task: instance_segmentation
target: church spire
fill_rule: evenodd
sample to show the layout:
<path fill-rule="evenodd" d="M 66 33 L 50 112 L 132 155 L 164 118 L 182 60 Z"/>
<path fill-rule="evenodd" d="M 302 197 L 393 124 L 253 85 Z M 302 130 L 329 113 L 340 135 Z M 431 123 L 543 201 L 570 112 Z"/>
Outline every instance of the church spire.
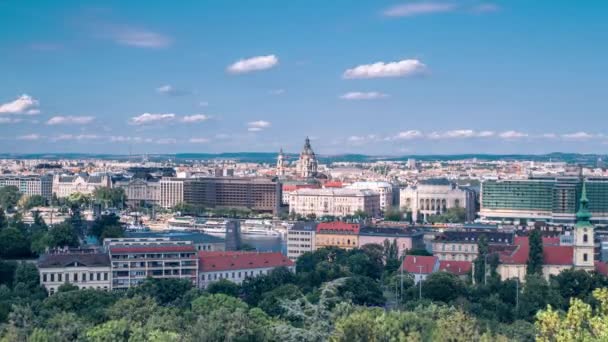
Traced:
<path fill-rule="evenodd" d="M 590 220 L 591 216 L 589 209 L 589 201 L 587 197 L 586 182 L 583 180 L 581 195 L 579 202 L 579 208 L 576 214 L 576 227 L 586 227 L 591 226 Z"/>

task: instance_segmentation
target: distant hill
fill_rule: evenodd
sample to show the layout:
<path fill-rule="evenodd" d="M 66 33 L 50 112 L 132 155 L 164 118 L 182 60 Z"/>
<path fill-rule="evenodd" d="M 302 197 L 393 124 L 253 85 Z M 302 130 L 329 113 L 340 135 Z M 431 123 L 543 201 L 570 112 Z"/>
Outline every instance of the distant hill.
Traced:
<path fill-rule="evenodd" d="M 442 155 L 415 155 L 389 156 L 354 154 L 328 155 L 317 155 L 321 163 L 342 162 L 350 162 L 359 163 L 378 161 L 405 161 L 410 158 L 422 161 L 444 161 L 474 159 L 481 161 L 512 160 L 551 161 L 560 162 L 577 163 L 589 165 L 595 165 L 598 159 L 607 160 L 608 155 L 590 154 L 562 153 L 557 152 L 548 154 L 535 155 L 531 154 L 509 154 L 505 155 L 493 154 L 464 154 Z M 276 163 L 277 153 L 263 152 L 235 152 L 231 153 L 187 153 L 147 155 L 150 161 L 163 161 L 228 160 L 232 160 L 241 162 L 264 163 Z M 136 160 L 140 159 L 140 156 L 105 154 L 68 153 L 49 153 L 23 154 L 1 153 L 0 158 L 5 159 L 46 159 L 50 160 L 67 159 L 75 159 Z M 298 154 L 286 154 L 288 160 L 298 160 Z"/>

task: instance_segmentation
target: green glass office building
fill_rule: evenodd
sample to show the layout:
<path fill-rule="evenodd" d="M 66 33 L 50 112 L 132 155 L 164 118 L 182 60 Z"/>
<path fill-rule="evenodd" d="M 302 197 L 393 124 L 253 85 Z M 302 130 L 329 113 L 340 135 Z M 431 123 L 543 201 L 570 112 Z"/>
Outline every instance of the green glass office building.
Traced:
<path fill-rule="evenodd" d="M 579 177 L 538 177 L 519 180 L 487 180 L 482 183 L 480 201 L 481 205 L 480 216 L 482 220 L 497 222 L 517 222 L 523 219 L 527 221 L 542 221 L 551 223 L 570 224 L 575 223 L 575 216 L 582 188 L 583 179 Z M 592 222 L 598 224 L 608 224 L 608 178 L 593 178 L 589 177 L 585 179 L 589 201 L 589 208 L 592 214 Z"/>

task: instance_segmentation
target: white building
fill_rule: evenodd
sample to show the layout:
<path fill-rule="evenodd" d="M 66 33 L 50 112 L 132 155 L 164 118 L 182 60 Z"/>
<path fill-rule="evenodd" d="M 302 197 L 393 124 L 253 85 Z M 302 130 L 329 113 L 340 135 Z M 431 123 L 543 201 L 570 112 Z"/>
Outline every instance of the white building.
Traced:
<path fill-rule="evenodd" d="M 39 195 L 49 200 L 51 199 L 52 195 L 53 178 L 49 175 L 40 176 L 36 175 L 2 175 L 0 178 L 0 187 L 7 186 L 14 186 L 18 188 L 20 193 L 27 196 Z"/>
<path fill-rule="evenodd" d="M 308 178 L 312 178 L 316 176 L 317 172 L 318 162 L 315 154 L 312 148 L 310 143 L 310 139 L 307 137 L 305 140 L 305 144 L 303 149 L 300 155 L 299 160 L 297 166 L 299 176 L 304 179 Z"/>
<path fill-rule="evenodd" d="M 400 208 L 412 211 L 412 217 L 416 222 L 421 214 L 424 220 L 431 215 L 441 214 L 451 208 L 458 207 L 469 209 L 474 208 L 474 195 L 469 191 L 458 188 L 455 184 L 450 182 L 446 179 L 430 179 L 432 180 L 423 181 L 416 185 L 400 189 Z M 467 218 L 468 222 L 473 219 Z"/>
<path fill-rule="evenodd" d="M 50 294 L 56 293 L 59 286 L 68 283 L 75 285 L 80 289 L 97 289 L 110 290 L 112 283 L 110 265 L 110 259 L 107 253 L 103 253 L 96 250 L 91 250 L 79 249 L 77 250 L 55 251 L 42 255 L 37 263 L 40 275 L 40 279 L 41 285 L 45 287 Z"/>
<path fill-rule="evenodd" d="M 307 252 L 311 252 L 316 250 L 315 240 L 316 240 L 316 222 L 298 222 L 292 227 L 288 229 L 287 236 L 287 255 L 290 260 L 295 261 L 298 257 Z"/>
<path fill-rule="evenodd" d="M 290 195 L 289 204 L 289 209 L 290 213 L 299 214 L 305 216 L 313 214 L 317 217 L 328 216 L 332 216 L 341 217 L 355 214 L 357 211 L 361 211 L 372 217 L 378 216 L 380 211 L 380 195 L 370 190 L 348 189 L 341 188 L 335 189 L 329 189 L 300 189 L 295 191 Z"/>
<path fill-rule="evenodd" d="M 380 196 L 380 210 L 385 211 L 392 207 L 393 199 L 393 184 L 386 182 L 371 182 L 356 182 L 348 186 L 347 188 L 354 189 L 365 189 L 370 190 L 379 194 Z"/>
<path fill-rule="evenodd" d="M 145 180 L 145 179 L 134 178 L 127 181 L 115 183 L 115 187 L 123 188 L 129 205 L 139 205 L 143 203 L 158 205 L 160 202 L 160 183 L 158 179 Z"/>
<path fill-rule="evenodd" d="M 224 279 L 240 285 L 247 278 L 268 274 L 277 267 L 287 267 L 290 271 L 295 272 L 295 266 L 293 262 L 279 252 L 262 253 L 256 252 L 199 252 L 199 288 L 205 288 L 212 283 Z"/>
<path fill-rule="evenodd" d="M 111 178 L 107 175 L 92 175 L 80 174 L 78 175 L 57 175 L 53 178 L 52 191 L 59 198 L 64 198 L 69 196 L 74 193 L 79 193 L 89 195 L 93 193 L 96 188 L 103 187 L 112 187 Z"/>
<path fill-rule="evenodd" d="M 183 180 L 172 179 L 166 178 L 160 179 L 160 199 L 159 197 L 160 206 L 164 208 L 171 208 L 180 203 L 184 202 L 184 185 Z"/>

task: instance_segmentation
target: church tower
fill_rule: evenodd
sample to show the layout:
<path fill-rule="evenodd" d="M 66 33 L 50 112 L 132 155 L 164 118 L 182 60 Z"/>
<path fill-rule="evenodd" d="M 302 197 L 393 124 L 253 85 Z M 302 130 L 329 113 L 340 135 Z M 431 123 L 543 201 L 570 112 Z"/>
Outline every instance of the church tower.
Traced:
<path fill-rule="evenodd" d="M 276 173 L 277 176 L 280 177 L 284 177 L 285 175 L 286 162 L 284 154 L 282 148 L 281 148 L 277 158 Z"/>
<path fill-rule="evenodd" d="M 306 136 L 304 148 L 300 155 L 298 163 L 298 168 L 299 176 L 306 179 L 315 177 L 317 173 L 317 161 L 316 156 L 312 148 L 310 143 L 310 139 Z"/>
<path fill-rule="evenodd" d="M 586 192 L 586 184 L 583 179 L 582 193 L 581 194 L 579 209 L 576 214 L 576 223 L 574 228 L 573 265 L 576 269 L 583 269 L 589 271 L 594 270 L 594 226 L 590 223 L 591 214 L 589 210 L 589 203 Z"/>

